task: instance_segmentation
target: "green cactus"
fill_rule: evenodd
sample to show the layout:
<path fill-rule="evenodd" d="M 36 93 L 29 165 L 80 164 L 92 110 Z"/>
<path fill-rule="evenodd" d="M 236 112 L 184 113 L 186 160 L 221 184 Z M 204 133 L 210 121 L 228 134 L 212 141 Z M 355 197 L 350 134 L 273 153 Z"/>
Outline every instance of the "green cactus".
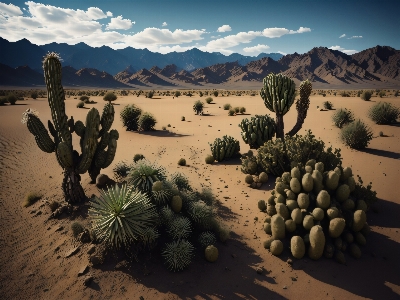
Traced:
<path fill-rule="evenodd" d="M 88 171 L 93 183 L 96 179 L 101 169 L 109 166 L 113 160 L 115 155 L 119 133 L 115 130 L 109 131 L 112 125 L 114 118 L 114 107 L 110 104 L 105 104 L 101 118 L 97 109 L 93 108 L 88 112 L 85 125 L 80 121 L 75 122 L 72 116 L 69 120 L 65 112 L 65 96 L 63 87 L 61 83 L 61 68 L 60 57 L 55 53 L 49 53 L 44 57 L 43 65 L 45 81 L 47 88 L 48 100 L 51 111 L 52 121 L 48 121 L 49 133 L 34 111 L 28 109 L 23 115 L 23 122 L 26 122 L 29 130 L 35 137 L 37 144 L 42 151 L 49 153 L 55 152 L 58 161 L 60 165 L 64 170 L 64 176 L 62 187 L 65 199 L 69 204 L 78 204 L 86 199 L 83 189 L 80 183 L 81 178 L 79 174 L 83 174 Z M 80 137 L 81 155 L 73 149 L 72 142 L 72 133 L 74 132 Z M 54 142 L 50 137 L 49 132 L 53 136 Z"/>
<path fill-rule="evenodd" d="M 214 143 L 213 144 L 209 143 L 211 150 L 212 155 L 218 162 L 229 159 L 230 158 L 239 153 L 240 149 L 239 141 L 235 140 L 233 137 L 225 135 L 222 139 L 220 138 L 215 139 Z"/>
<path fill-rule="evenodd" d="M 276 125 L 274 120 L 268 115 L 263 116 L 261 115 L 256 115 L 249 120 L 247 118 L 242 120 L 238 126 L 242 129 L 241 135 L 245 143 L 249 145 L 251 149 L 257 149 L 261 146 L 267 141 L 272 139 L 276 132 Z"/>

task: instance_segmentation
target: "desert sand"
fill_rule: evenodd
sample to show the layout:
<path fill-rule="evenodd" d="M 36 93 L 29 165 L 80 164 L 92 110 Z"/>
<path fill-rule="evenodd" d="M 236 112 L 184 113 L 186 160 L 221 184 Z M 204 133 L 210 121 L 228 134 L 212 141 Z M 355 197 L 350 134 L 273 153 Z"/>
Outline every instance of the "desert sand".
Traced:
<path fill-rule="evenodd" d="M 371 182 L 379 200 L 367 214 L 367 220 L 372 230 L 360 259 L 356 260 L 346 254 L 347 265 L 341 265 L 333 260 L 324 258 L 314 261 L 306 257 L 298 261 L 291 256 L 286 240 L 283 255 L 276 257 L 263 247 L 262 242 L 266 235 L 262 228 L 265 214 L 257 208 L 257 200 L 268 198 L 276 180 L 273 176 L 259 190 L 248 187 L 241 172 L 239 159 L 206 165 L 203 158 L 211 151 L 209 145 L 215 138 L 230 135 L 240 141 L 241 153 L 247 152 L 250 148 L 241 140 L 239 124 L 242 118 L 249 118 L 257 114 L 272 114 L 266 109 L 260 96 L 243 96 L 213 97 L 215 104 L 205 104 L 205 115 L 195 115 L 192 109 L 194 101 L 201 98 L 197 96 L 191 97 L 157 96 L 153 99 L 133 96 L 119 97 L 115 102 L 116 117 L 112 127 L 120 132 L 116 156 L 111 166 L 101 172 L 113 177 L 112 167 L 121 160 L 131 161 L 134 154 L 141 153 L 148 159 L 165 167 L 169 174 L 180 172 L 187 176 L 194 187 L 208 186 L 218 198 L 219 213 L 231 230 L 231 238 L 224 244 L 218 242 L 219 258 L 215 263 L 208 263 L 199 253 L 195 256 L 192 264 L 182 272 L 174 273 L 167 270 L 160 257 L 145 256 L 141 261 L 128 265 L 111 258 L 99 267 L 90 267 L 85 276 L 78 276 L 79 271 L 87 265 L 89 244 L 82 244 L 73 238 L 70 224 L 76 220 L 89 227 L 85 208 L 70 216 L 63 215 L 58 219 L 47 220 L 51 212 L 45 201 L 63 201 L 61 188 L 62 172 L 54 154 L 43 153 L 37 146 L 35 140 L 21 120 L 22 114 L 27 108 L 35 108 L 44 124 L 51 118 L 47 99 L 41 98 L 18 101 L 16 105 L 0 106 L 0 181 L 0 287 L 1 299 L 141 299 L 206 299 L 400 299 L 400 198 L 397 190 L 400 176 L 400 126 L 374 125 L 366 116 L 368 108 L 377 101 L 388 101 L 400 107 L 399 98 L 389 97 L 381 98 L 373 97 L 369 103 L 356 97 L 344 98 L 338 96 L 312 96 L 307 118 L 299 134 L 303 134 L 309 129 L 328 146 L 342 149 L 343 165 L 352 167 L 354 174 L 362 177 L 365 185 Z M 338 130 L 330 120 L 334 110 L 320 111 L 323 101 L 331 101 L 335 108 L 348 108 L 371 127 L 375 137 L 364 152 L 352 150 L 341 143 Z M 157 119 L 156 131 L 143 133 L 125 131 L 119 116 L 121 109 L 128 103 L 134 103 L 144 110 L 152 113 Z M 66 99 L 66 114 L 77 120 L 84 120 L 88 110 L 75 108 L 78 100 L 71 97 Z M 26 209 L 22 205 L 25 194 L 35 190 L 43 195 L 42 199 Z M 226 103 L 246 107 L 247 115 L 229 116 L 222 106 Z M 286 132 L 292 128 L 296 120 L 296 111 L 294 105 L 284 119 Z M 86 174 L 81 179 L 87 196 L 99 193 Z M 97 104 L 86 104 L 86 108 L 95 107 L 101 112 L 104 102 L 101 97 L 91 97 Z M 83 284 L 84 277 L 90 274 L 94 278 L 88 287 Z M 78 245 L 78 253 L 66 258 L 66 253 Z M 177 164 L 180 157 L 186 158 L 187 166 L 182 167 Z M 257 267 L 264 267 L 262 275 L 256 272 Z M 75 146 L 80 141 L 73 134 Z M 293 258 L 293 265 L 287 263 L 288 258 Z M 381 130 L 387 137 L 378 137 Z M 161 129 L 169 124 L 167 132 Z M 186 121 L 181 121 L 181 116 L 185 116 Z"/>

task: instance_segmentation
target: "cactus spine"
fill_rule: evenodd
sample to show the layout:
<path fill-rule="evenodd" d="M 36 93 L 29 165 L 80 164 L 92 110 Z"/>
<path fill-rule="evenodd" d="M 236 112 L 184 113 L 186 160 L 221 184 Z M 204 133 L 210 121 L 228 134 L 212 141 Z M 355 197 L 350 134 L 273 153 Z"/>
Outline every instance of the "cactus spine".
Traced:
<path fill-rule="evenodd" d="M 65 199 L 69 204 L 78 204 L 86 199 L 83 189 L 80 183 L 81 178 L 79 174 L 83 174 L 88 171 L 93 182 L 99 173 L 101 168 L 105 168 L 109 166 L 114 158 L 116 150 L 119 133 L 115 130 L 109 131 L 112 125 L 114 118 L 114 108 L 110 103 L 105 105 L 103 111 L 101 118 L 97 109 L 93 108 L 88 112 L 85 125 L 80 121 L 74 122 L 73 116 L 69 120 L 65 112 L 65 96 L 63 87 L 61 83 L 61 65 L 59 56 L 55 53 L 50 53 L 45 56 L 43 63 L 44 76 L 48 94 L 48 100 L 51 111 L 53 124 L 49 119 L 48 124 L 49 130 L 54 139 L 54 142 L 43 124 L 33 111 L 29 109 L 24 113 L 23 122 L 26 122 L 29 130 L 35 137 L 37 144 L 42 151 L 49 153 L 55 152 L 58 161 L 60 165 L 64 170 L 64 176 L 62 187 Z M 80 137 L 81 155 L 72 148 L 72 133 L 74 132 Z"/>

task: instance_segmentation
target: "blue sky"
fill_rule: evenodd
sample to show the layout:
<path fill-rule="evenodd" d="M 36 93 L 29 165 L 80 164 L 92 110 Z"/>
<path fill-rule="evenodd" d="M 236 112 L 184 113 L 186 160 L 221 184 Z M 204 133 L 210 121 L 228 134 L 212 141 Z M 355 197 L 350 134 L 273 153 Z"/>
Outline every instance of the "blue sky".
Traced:
<path fill-rule="evenodd" d="M 282 0 L 278 1 L 260 0 L 199 1 L 189 0 L 132 0 L 56 1 L 22 1 L 0 2 L 0 36 L 10 41 L 15 41 L 25 38 L 36 44 L 41 45 L 53 42 L 73 44 L 84 42 L 93 47 L 108 46 L 114 49 L 120 49 L 128 46 L 163 53 L 185 51 L 194 47 L 206 52 L 219 52 L 226 55 L 237 52 L 244 55 L 255 56 L 262 52 L 267 53 L 304 53 L 315 47 L 323 46 L 350 54 L 378 45 L 400 49 L 400 0 L 385 1 L 357 0 Z"/>

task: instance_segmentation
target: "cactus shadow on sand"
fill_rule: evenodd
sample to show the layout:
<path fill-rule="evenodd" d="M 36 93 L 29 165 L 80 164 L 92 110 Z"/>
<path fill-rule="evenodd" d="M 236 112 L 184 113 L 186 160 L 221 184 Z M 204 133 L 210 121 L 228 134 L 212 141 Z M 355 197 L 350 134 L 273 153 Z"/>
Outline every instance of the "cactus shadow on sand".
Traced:
<path fill-rule="evenodd" d="M 375 155 L 388 158 L 396 159 L 400 159 L 400 153 L 384 150 L 377 149 L 371 148 L 367 148 L 363 149 L 358 151 L 360 151 L 374 155 Z"/>
<path fill-rule="evenodd" d="M 171 131 L 165 130 L 151 130 L 149 131 L 141 131 L 136 133 L 138 134 L 145 135 L 149 135 L 157 137 L 182 137 L 189 136 L 191 135 L 185 134 L 181 134 L 175 133 Z"/>

